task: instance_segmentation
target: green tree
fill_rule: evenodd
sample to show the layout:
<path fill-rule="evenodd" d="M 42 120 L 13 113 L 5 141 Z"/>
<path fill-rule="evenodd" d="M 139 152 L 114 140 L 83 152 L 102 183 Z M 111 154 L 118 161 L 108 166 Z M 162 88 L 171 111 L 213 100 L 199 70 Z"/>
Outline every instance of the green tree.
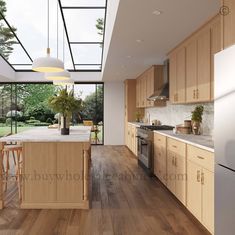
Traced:
<path fill-rule="evenodd" d="M 103 36 L 104 32 L 104 19 L 102 18 L 98 18 L 96 22 L 96 27 L 98 31 L 98 34 L 102 36 Z"/>
<path fill-rule="evenodd" d="M 7 27 L 3 19 L 3 16 L 4 18 L 7 11 L 6 3 L 4 0 L 0 0 L 0 53 L 4 58 L 8 60 L 10 55 L 13 51 L 13 47 L 12 47 L 16 42 L 13 32 L 11 31 L 9 27 Z M 11 27 L 14 32 L 16 32 L 16 28 L 12 26 L 13 27 Z"/>
<path fill-rule="evenodd" d="M 54 114 L 51 110 L 48 105 L 48 101 L 50 97 L 56 94 L 58 89 L 57 87 L 49 84 L 18 84 L 17 87 L 17 91 L 18 103 L 22 108 L 24 115 L 29 116 L 34 116 L 37 120 L 37 118 L 42 121 L 44 121 L 49 117 L 51 118 Z"/>
<path fill-rule="evenodd" d="M 97 91 L 86 97 L 83 103 L 83 110 L 81 114 L 82 114 L 82 118 L 85 119 L 93 120 L 95 124 L 97 124 L 101 121 L 103 121 L 103 90 L 102 86 L 98 85 L 97 86 Z"/>

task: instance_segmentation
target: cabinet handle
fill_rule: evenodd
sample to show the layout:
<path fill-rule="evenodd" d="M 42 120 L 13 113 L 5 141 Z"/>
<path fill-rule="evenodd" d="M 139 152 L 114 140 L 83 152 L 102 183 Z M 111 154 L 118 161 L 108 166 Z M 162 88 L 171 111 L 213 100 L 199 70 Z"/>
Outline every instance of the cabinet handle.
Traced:
<path fill-rule="evenodd" d="M 196 157 L 199 159 L 204 160 L 206 158 L 199 156 Z"/>
<path fill-rule="evenodd" d="M 175 167 L 177 167 L 177 158 L 175 158 Z"/>
<path fill-rule="evenodd" d="M 172 160 L 172 164 L 174 167 L 175 163 L 175 157 L 173 157 Z"/>
<path fill-rule="evenodd" d="M 176 145 L 172 145 L 173 148 L 177 148 L 177 146 Z"/>
<path fill-rule="evenodd" d="M 202 171 L 201 176 L 201 184 L 204 185 L 204 173 Z"/>
<path fill-rule="evenodd" d="M 176 95 L 176 100 L 178 103 L 178 92 Z"/>
<path fill-rule="evenodd" d="M 199 89 L 197 89 L 196 92 L 196 98 L 199 99 Z"/>
<path fill-rule="evenodd" d="M 193 90 L 193 99 L 197 98 L 196 97 L 196 90 Z"/>
<path fill-rule="evenodd" d="M 201 177 L 200 170 L 198 170 L 197 173 L 197 182 L 200 182 Z"/>

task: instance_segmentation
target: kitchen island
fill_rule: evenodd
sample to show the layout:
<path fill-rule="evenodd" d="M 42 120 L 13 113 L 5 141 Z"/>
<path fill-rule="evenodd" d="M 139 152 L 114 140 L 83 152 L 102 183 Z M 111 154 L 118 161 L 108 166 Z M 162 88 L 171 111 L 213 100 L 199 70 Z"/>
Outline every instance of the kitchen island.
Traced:
<path fill-rule="evenodd" d="M 59 129 L 49 129 L 46 127 L 40 127 L 31 129 L 17 134 L 2 138 L 0 138 L 0 151 L 6 142 L 20 142 L 22 145 L 22 168 L 21 183 L 22 199 L 20 203 L 20 207 L 26 209 L 66 209 L 70 208 L 85 209 L 89 209 L 89 176 L 90 154 L 90 138 L 91 128 L 89 127 L 79 126 L 81 127 L 70 127 L 70 135 L 64 136 L 60 135 Z M 4 204 L 4 195 L 2 191 L 0 201 L 2 208 Z M 1 177 L 0 184 L 1 191 L 3 182 L 2 181 L 3 177 Z M 1 150 L 0 152 L 1 162 L 3 158 Z"/>

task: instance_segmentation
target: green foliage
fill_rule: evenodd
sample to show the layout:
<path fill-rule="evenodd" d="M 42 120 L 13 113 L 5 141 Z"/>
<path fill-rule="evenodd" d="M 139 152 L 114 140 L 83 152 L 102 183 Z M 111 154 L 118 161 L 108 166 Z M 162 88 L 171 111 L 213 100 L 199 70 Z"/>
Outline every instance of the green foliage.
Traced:
<path fill-rule="evenodd" d="M 4 117 L 0 117 L 0 123 L 5 123 L 6 122 L 6 118 Z"/>
<path fill-rule="evenodd" d="M 7 118 L 5 123 L 7 124 L 5 125 L 11 125 L 12 120 L 10 119 L 12 118 Z"/>
<path fill-rule="evenodd" d="M 96 22 L 96 27 L 98 31 L 98 34 L 102 36 L 103 36 L 104 32 L 104 19 L 102 18 L 98 18 Z"/>
<path fill-rule="evenodd" d="M 102 86 L 97 86 L 97 91 L 86 97 L 83 103 L 83 109 L 81 113 L 83 119 L 92 120 L 93 120 L 94 123 L 97 124 L 101 121 L 103 121 L 103 91 Z"/>
<path fill-rule="evenodd" d="M 73 91 L 71 91 L 68 93 L 66 89 L 62 89 L 61 91 L 60 89 L 59 95 L 49 98 L 49 102 L 48 103 L 50 108 L 56 112 L 62 113 L 61 114 L 65 117 L 69 116 L 74 112 L 79 111 L 81 108 L 82 103 L 81 99 L 76 99 L 74 96 Z"/>
<path fill-rule="evenodd" d="M 16 27 L 15 29 L 12 25 L 11 27 L 13 31 L 13 32 L 5 25 L 7 24 L 4 23 L 2 15 L 5 17 L 5 13 L 7 12 L 6 3 L 4 0 L 0 0 L 0 13 L 1 11 L 0 18 L 0 53 L 4 58 L 8 60 L 10 55 L 13 51 L 13 47 L 12 46 L 18 41 L 16 41 L 13 33 L 14 32 L 16 32 Z"/>
<path fill-rule="evenodd" d="M 191 120 L 193 121 L 200 122 L 201 124 L 202 120 L 202 117 L 204 109 L 205 108 L 201 105 L 197 105 L 199 106 L 196 106 L 194 111 L 192 112 L 192 116 Z"/>

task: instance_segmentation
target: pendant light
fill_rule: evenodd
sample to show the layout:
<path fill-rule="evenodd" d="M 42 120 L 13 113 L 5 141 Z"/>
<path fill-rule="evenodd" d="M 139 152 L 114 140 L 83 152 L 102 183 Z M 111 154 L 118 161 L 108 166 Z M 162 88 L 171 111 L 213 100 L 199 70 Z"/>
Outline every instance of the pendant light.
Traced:
<path fill-rule="evenodd" d="M 53 84 L 56 85 L 63 84 L 64 86 L 67 80 L 70 86 L 71 84 L 69 83 L 73 82 L 70 77 L 70 73 L 66 70 L 62 70 L 64 71 L 60 72 L 46 73 L 45 76 L 46 79 L 49 80 L 53 81 Z M 58 50 L 59 52 L 58 44 L 59 46 L 58 39 L 58 27 L 59 29 L 58 22 L 58 16 L 59 6 L 57 2 L 57 59 L 58 57 L 59 53 Z M 65 60 L 65 45 L 64 27 L 63 30 L 63 63 Z M 56 81 L 60 81 L 61 82 L 56 82 Z M 70 80 L 72 81 L 69 81 Z"/>
<path fill-rule="evenodd" d="M 39 72 L 60 72 L 64 70 L 64 63 L 60 60 L 58 58 L 54 58 L 50 56 L 49 36 L 49 22 L 50 24 L 49 17 L 50 17 L 49 12 L 50 11 L 49 4 L 49 0 L 48 1 L 48 13 L 47 11 L 48 22 L 47 37 L 48 35 L 47 42 L 47 56 L 45 57 L 41 57 L 34 60 L 32 66 L 32 70 Z"/>

